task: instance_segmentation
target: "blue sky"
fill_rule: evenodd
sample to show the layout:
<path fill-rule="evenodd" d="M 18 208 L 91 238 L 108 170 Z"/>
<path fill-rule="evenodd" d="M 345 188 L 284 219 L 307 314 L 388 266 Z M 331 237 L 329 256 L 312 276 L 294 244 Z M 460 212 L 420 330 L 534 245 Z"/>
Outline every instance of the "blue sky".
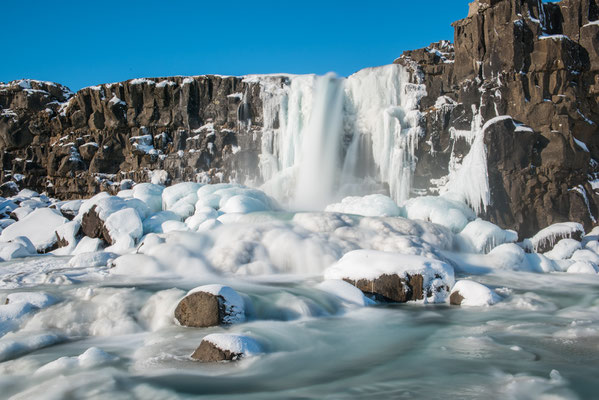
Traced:
<path fill-rule="evenodd" d="M 156 1 L 152 0 L 56 1 L 2 0 L 2 61 L 0 65 L 0 81 L 29 78 L 59 82 L 74 90 L 94 84 L 119 81 L 137 77 L 213 74 L 240 75 L 255 73 L 324 73 L 332 71 L 345 76 L 365 67 L 390 63 L 405 50 L 418 48 L 441 39 L 453 39 L 453 30 L 450 23 L 467 15 L 468 0 L 405 1 L 397 0 L 343 1 L 309 0 L 288 2 L 270 1 Z"/>

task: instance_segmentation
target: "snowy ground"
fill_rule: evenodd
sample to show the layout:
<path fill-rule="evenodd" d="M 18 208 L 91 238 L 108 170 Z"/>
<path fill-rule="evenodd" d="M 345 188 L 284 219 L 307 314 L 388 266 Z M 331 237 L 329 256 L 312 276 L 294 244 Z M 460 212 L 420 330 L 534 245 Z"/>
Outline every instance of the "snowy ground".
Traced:
<path fill-rule="evenodd" d="M 576 224 L 560 224 L 516 245 L 517 235 L 474 217 L 467 207 L 450 198 L 424 198 L 399 206 L 387 198 L 354 198 L 329 206 L 330 212 L 287 212 L 261 191 L 236 185 L 204 185 L 189 183 L 168 187 L 142 183 L 113 197 L 103 194 L 83 202 L 60 203 L 28 190 L 11 199 L 0 199 L 0 213 L 19 215 L 19 221 L 0 219 L 0 317 L 0 386 L 3 398 L 187 398 L 193 395 L 254 398 L 389 398 L 415 396 L 426 398 L 591 398 L 596 394 L 599 351 L 599 243 L 594 231 L 579 241 L 559 237 L 582 229 Z M 232 286 L 243 300 L 246 316 L 228 327 L 188 328 L 177 325 L 172 314 L 180 299 L 197 286 L 214 284 Z M 407 304 L 378 304 L 338 277 L 372 279 L 383 274 L 422 274 L 430 285 L 447 285 L 449 289 Z M 189 357 L 207 335 L 233 332 L 253 339 L 261 351 L 234 363 L 204 364 Z M 113 243 L 83 236 L 79 226 L 94 206 Z M 462 306 L 449 305 L 449 294 L 458 291 L 464 299 Z M 543 255 L 528 251 L 545 243 L 554 248 Z M 66 246 L 52 251 L 57 231 Z M 75 216 L 70 223 L 62 214 Z"/>

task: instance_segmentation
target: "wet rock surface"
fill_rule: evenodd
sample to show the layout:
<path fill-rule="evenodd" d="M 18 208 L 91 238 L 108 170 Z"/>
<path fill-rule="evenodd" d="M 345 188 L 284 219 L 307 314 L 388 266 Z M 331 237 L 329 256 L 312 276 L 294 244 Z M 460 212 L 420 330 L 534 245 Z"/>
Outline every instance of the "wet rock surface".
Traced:
<path fill-rule="evenodd" d="M 216 345 L 208 341 L 204 340 L 191 356 L 195 360 L 205 362 L 233 361 L 236 361 L 244 355 L 241 353 L 236 353 L 229 350 L 225 350 L 221 349 Z"/>

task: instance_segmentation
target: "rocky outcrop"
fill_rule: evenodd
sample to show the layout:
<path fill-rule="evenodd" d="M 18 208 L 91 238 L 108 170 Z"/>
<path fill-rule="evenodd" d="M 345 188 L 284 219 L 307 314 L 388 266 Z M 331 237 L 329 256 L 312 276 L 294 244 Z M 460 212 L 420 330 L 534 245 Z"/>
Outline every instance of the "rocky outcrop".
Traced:
<path fill-rule="evenodd" d="M 481 124 L 498 116 L 507 115 L 533 129 L 528 129 L 511 124 L 498 124 L 484 133 L 492 201 L 483 216 L 505 228 L 516 229 L 524 238 L 551 224 L 571 220 L 583 222 L 588 230 L 599 214 L 599 201 L 592 182 L 598 177 L 599 139 L 597 135 L 599 82 L 599 12 L 595 0 L 563 0 L 558 3 L 543 3 L 537 0 L 482 0 L 472 3 L 468 17 L 453 24 L 455 31 L 454 45 L 447 42 L 436 43 L 424 49 L 406 52 L 395 63 L 417 65 L 427 89 L 427 96 L 420 102 L 425 115 L 426 136 L 420 139 L 415 177 L 415 191 L 435 192 L 435 182 L 441 182 L 450 172 L 451 161 L 459 163 L 468 152 L 470 144 L 461 132 L 477 130 Z"/>
<path fill-rule="evenodd" d="M 0 85 L 0 149 L 1 179 L 17 181 L 22 187 L 33 188 L 59 198 L 75 198 L 88 197 L 102 190 L 114 193 L 120 189 L 118 182 L 129 179 L 139 182 L 157 180 L 161 183 L 184 181 L 221 182 L 234 178 L 241 182 L 256 176 L 262 123 L 262 107 L 259 84 L 245 82 L 241 77 L 197 76 L 134 80 L 85 88 L 74 94 L 61 85 L 29 80 L 16 81 Z M 155 175 L 151 171 L 167 171 Z"/>

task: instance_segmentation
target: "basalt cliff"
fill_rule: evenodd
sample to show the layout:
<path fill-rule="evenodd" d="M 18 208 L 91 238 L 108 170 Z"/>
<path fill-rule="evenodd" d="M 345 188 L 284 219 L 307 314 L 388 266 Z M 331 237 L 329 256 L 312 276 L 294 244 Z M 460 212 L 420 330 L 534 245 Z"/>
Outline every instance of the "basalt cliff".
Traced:
<path fill-rule="evenodd" d="M 482 139 L 489 201 L 475 207 L 481 216 L 526 238 L 545 226 L 562 221 L 578 221 L 590 229 L 599 217 L 599 135 L 596 128 L 599 121 L 599 8 L 594 0 L 565 0 L 555 3 L 543 3 L 539 0 L 484 0 L 472 2 L 467 18 L 454 23 L 454 43 L 443 41 L 418 50 L 406 52 L 394 62 L 406 68 L 411 83 L 426 89 L 417 98 L 416 138 L 412 156 L 405 163 L 411 176 L 409 196 L 435 195 L 476 145 L 476 137 Z M 27 187 L 61 198 L 85 197 L 102 190 L 115 192 L 135 182 L 153 181 L 168 184 L 189 180 L 204 182 L 234 181 L 259 186 L 264 178 L 260 171 L 272 139 L 265 131 L 275 129 L 289 117 L 271 108 L 272 89 L 290 85 L 291 77 L 228 77 L 208 76 L 137 79 L 85 88 L 75 93 L 58 84 L 28 80 L 15 81 L 0 85 L 0 133 L 1 195 L 6 196 L 18 188 Z M 349 151 L 351 138 L 344 138 L 344 152 Z"/>

